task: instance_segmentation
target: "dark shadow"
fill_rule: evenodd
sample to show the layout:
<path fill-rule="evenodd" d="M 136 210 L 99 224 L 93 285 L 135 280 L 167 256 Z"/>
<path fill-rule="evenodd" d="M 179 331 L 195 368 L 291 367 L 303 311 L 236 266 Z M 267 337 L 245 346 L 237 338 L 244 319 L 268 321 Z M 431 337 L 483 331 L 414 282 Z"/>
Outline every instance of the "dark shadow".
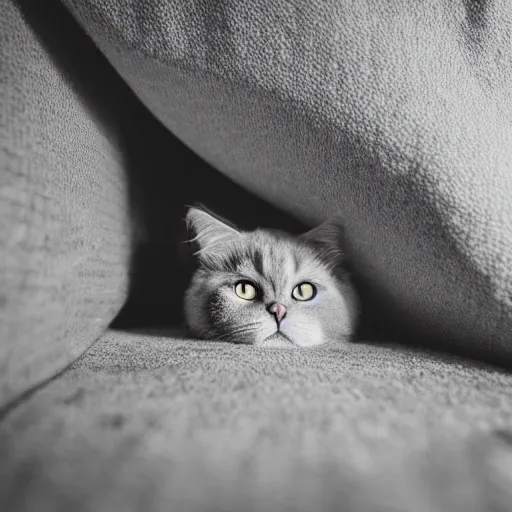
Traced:
<path fill-rule="evenodd" d="M 463 33 L 467 39 L 467 43 L 472 51 L 480 51 L 482 48 L 484 43 L 487 26 L 489 22 L 489 11 L 492 7 L 492 3 L 488 0 L 464 0 L 463 4 L 466 16 L 466 23 L 463 27 Z"/>
<path fill-rule="evenodd" d="M 183 321 L 182 307 L 183 295 L 194 269 L 194 260 L 189 245 L 185 242 L 189 239 L 184 220 L 188 205 L 200 203 L 244 229 L 254 229 L 259 226 L 272 227 L 298 234 L 307 228 L 279 210 L 241 188 L 207 164 L 170 134 L 166 133 L 165 152 L 151 162 L 152 168 L 143 176 L 151 176 L 151 180 L 142 180 L 140 188 L 145 197 L 139 199 L 143 205 L 142 215 L 145 238 L 136 248 L 132 267 L 131 286 L 129 299 L 112 326 L 118 328 L 148 327 L 180 325 Z"/>

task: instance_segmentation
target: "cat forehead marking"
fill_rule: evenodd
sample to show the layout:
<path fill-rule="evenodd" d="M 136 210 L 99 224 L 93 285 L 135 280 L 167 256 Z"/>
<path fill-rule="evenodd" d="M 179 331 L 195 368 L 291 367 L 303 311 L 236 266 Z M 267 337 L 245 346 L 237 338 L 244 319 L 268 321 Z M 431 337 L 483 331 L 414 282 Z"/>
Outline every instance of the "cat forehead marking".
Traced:
<path fill-rule="evenodd" d="M 295 278 L 307 256 L 298 244 L 294 244 L 286 240 L 272 240 L 262 243 L 256 238 L 252 243 L 248 243 L 244 251 L 245 256 L 240 263 L 239 271 L 243 271 L 256 272 L 259 276 L 271 285 L 275 290 L 287 287 Z"/>

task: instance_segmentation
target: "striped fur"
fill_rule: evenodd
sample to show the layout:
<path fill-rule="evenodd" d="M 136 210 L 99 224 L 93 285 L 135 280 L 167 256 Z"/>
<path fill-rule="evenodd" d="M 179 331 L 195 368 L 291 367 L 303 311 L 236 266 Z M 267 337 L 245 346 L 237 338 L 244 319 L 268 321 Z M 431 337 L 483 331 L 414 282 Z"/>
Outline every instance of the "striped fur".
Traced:
<path fill-rule="evenodd" d="M 199 245 L 197 254 L 199 266 L 185 295 L 185 317 L 191 331 L 196 337 L 252 344 L 314 346 L 325 342 L 349 338 L 354 331 L 358 306 L 357 297 L 348 277 L 341 267 L 342 255 L 340 244 L 341 228 L 338 220 L 332 220 L 299 237 L 276 231 L 260 229 L 252 232 L 241 232 L 208 212 L 192 207 L 187 214 L 187 224 L 196 236 L 191 240 Z M 319 291 L 311 301 L 302 302 L 295 300 L 292 295 L 293 288 L 301 282 L 312 282 Z M 241 299 L 235 294 L 234 287 L 239 280 L 248 280 L 254 283 L 259 291 L 258 298 L 252 301 Z M 272 301 L 286 305 L 287 314 L 279 326 L 267 309 Z"/>

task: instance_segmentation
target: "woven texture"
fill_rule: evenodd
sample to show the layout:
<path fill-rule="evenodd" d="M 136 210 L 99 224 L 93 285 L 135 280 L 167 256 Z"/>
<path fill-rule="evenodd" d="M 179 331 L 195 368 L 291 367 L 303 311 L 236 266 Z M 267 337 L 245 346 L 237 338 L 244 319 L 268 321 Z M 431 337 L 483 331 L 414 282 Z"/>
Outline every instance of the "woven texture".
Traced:
<path fill-rule="evenodd" d="M 448 512 L 511 512 L 512 438 L 512 375 L 459 359 L 395 347 L 334 344 L 308 350 L 275 350 L 166 337 L 107 332 L 71 369 L 16 409 L 0 423 L 0 510 L 33 512 L 82 511 L 166 512 L 171 510 L 193 512 L 361 511 Z"/>
<path fill-rule="evenodd" d="M 245 187 L 311 224 L 338 213 L 345 217 L 348 248 L 367 306 L 378 322 L 399 329 L 408 339 L 471 350 L 475 354 L 512 359 L 512 193 L 511 52 L 510 48 L 512 8 L 509 2 L 483 2 L 440 0 L 412 3 L 407 0 L 383 2 L 315 2 L 274 0 L 207 2 L 170 1 L 64 0 L 66 4 L 126 81 L 159 119 L 208 162 Z"/>
<path fill-rule="evenodd" d="M 29 388 L 52 376 L 73 360 L 100 335 L 118 311 L 126 295 L 128 258 L 130 253 L 128 211 L 128 195 L 125 173 L 125 154 L 119 141 L 120 128 L 113 114 L 115 104 L 106 102 L 111 94 L 97 88 L 97 82 L 88 79 L 88 66 L 95 67 L 96 77 L 100 77 L 104 69 L 101 56 L 74 25 L 66 26 L 72 19 L 65 10 L 54 9 L 49 1 L 42 12 L 36 2 L 0 0 L 0 182 L 0 407 Z M 80 60 L 74 58 L 78 51 L 81 56 Z"/>

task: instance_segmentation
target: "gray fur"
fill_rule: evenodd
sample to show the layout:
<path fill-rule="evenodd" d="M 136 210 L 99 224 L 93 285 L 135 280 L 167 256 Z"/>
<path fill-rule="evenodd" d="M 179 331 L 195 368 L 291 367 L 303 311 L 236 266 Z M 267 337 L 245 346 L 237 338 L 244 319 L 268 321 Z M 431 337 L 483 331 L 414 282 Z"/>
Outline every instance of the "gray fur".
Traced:
<path fill-rule="evenodd" d="M 289 345 L 308 346 L 349 338 L 354 330 L 358 306 L 356 294 L 346 273 L 341 267 L 342 252 L 340 246 L 341 226 L 337 219 L 330 220 L 300 237 L 295 237 L 283 232 L 261 229 L 250 232 L 239 231 L 204 210 L 190 207 L 186 220 L 189 227 L 195 234 L 194 240 L 199 246 L 197 253 L 199 266 L 185 295 L 185 317 L 192 334 L 202 338 L 271 346 Z M 235 294 L 235 284 L 242 279 L 254 282 L 261 293 L 254 301 L 243 300 Z M 301 282 L 311 282 L 317 287 L 317 294 L 312 300 L 303 302 L 292 298 L 292 289 Z M 286 306 L 287 312 L 279 327 L 274 316 L 266 310 L 274 300 Z"/>

